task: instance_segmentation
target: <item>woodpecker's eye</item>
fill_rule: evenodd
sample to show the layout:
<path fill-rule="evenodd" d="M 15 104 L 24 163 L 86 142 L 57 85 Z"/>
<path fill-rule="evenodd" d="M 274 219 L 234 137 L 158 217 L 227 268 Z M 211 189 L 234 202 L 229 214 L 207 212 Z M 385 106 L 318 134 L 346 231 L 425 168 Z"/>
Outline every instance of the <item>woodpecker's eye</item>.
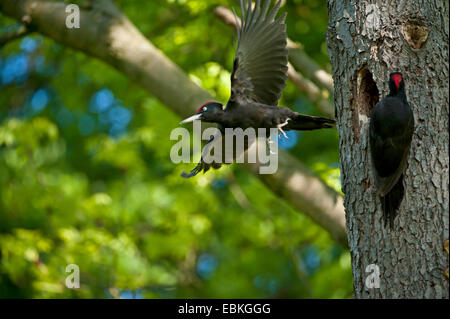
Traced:
<path fill-rule="evenodd" d="M 202 108 L 203 113 L 204 112 L 207 111 L 207 107 L 206 106 Z"/>

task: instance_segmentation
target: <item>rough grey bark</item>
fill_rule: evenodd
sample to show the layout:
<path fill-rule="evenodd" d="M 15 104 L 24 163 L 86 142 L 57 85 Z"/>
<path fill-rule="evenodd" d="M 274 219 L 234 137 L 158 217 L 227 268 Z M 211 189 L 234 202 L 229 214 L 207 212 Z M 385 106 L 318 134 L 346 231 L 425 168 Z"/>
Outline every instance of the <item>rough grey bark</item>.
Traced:
<path fill-rule="evenodd" d="M 184 118 L 195 113 L 198 106 L 213 99 L 209 93 L 192 82 L 186 74 L 141 34 L 126 16 L 109 0 L 97 0 L 82 10 L 80 10 L 80 29 L 69 29 L 65 27 L 66 14 L 65 9 L 66 3 L 53 1 L 25 0 L 0 0 L 0 11 L 20 21 L 26 21 L 37 31 L 68 47 L 79 50 L 91 56 L 98 58 L 114 67 L 144 88 L 177 114 Z M 343 201 L 342 197 L 314 175 L 296 159 L 279 149 L 279 171 L 272 175 L 263 175 L 257 174 L 259 163 L 244 165 L 266 184 L 268 188 L 278 194 L 295 208 L 304 213 L 330 233 L 332 238 L 342 246 L 347 247 Z"/>
<path fill-rule="evenodd" d="M 335 90 L 334 97 L 338 130 L 340 134 L 340 151 L 342 180 L 349 244 L 351 250 L 355 297 L 360 298 L 449 298 L 449 287 L 445 272 L 448 266 L 448 255 L 444 250 L 443 246 L 449 235 L 449 163 L 448 142 L 449 96 L 448 89 L 449 69 L 448 65 L 449 5 L 447 0 L 388 0 L 384 1 L 364 0 L 328 0 L 329 22 L 327 40 L 333 71 Z M 405 195 L 392 230 L 383 226 L 380 202 L 374 191 L 368 152 L 368 128 L 370 111 L 374 104 L 388 92 L 388 76 L 391 71 L 401 71 L 405 79 L 407 98 L 413 110 L 416 125 L 404 179 Z M 368 275 L 365 268 L 371 264 L 379 265 L 380 272 L 380 288 L 367 288 L 365 282 Z"/>

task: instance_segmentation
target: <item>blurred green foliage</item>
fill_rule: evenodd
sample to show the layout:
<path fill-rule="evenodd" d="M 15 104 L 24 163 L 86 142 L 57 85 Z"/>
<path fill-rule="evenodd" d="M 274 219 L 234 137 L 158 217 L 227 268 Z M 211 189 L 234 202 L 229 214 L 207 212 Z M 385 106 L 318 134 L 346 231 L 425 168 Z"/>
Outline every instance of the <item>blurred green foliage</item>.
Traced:
<path fill-rule="evenodd" d="M 169 154 L 174 141 L 169 140 L 170 131 L 178 126 L 179 118 L 130 80 L 102 62 L 61 46 L 37 34 L 4 45 L 0 55 L 0 298 L 100 298 L 123 297 L 150 298 L 351 298 L 352 284 L 349 252 L 333 242 L 327 233 L 266 189 L 264 185 L 237 164 L 187 180 L 179 177 L 181 169 L 190 170 L 194 164 L 175 165 L 170 161 Z M 235 46 L 234 31 L 213 16 L 212 11 L 217 4 L 238 7 L 237 1 L 189 0 L 162 0 L 142 1 L 115 1 L 140 31 L 196 81 L 223 103 L 229 96 L 229 77 Z M 307 52 L 325 69 L 329 69 L 324 37 L 327 21 L 325 0 L 288 0 L 282 10 L 288 12 L 288 35 L 293 40 L 302 42 Z M 334 129 L 310 133 L 297 133 L 289 150 L 339 192 L 338 137 Z M 319 114 L 311 103 L 289 82 L 281 103 L 304 113 Z M 65 288 L 67 264 L 79 264 L 81 276 L 81 289 Z M 13 20 L 0 15 L 1 32 L 15 24 Z"/>

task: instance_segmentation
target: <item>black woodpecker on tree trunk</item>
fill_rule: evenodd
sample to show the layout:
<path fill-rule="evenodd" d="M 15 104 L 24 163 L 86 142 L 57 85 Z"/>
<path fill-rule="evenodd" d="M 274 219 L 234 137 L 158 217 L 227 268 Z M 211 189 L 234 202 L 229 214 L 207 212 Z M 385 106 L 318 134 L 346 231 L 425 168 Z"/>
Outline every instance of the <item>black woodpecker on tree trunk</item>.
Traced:
<path fill-rule="evenodd" d="M 398 72 L 390 73 L 389 84 L 390 93 L 376 104 L 372 111 L 370 118 L 369 133 L 370 155 L 375 186 L 378 194 L 380 195 L 385 226 L 388 222 L 392 229 L 396 212 L 400 206 L 404 195 L 403 177 L 403 173 L 406 168 L 407 159 L 414 130 L 414 119 L 412 110 L 408 104 L 405 89 L 405 83 L 402 74 Z"/>
<path fill-rule="evenodd" d="M 223 136 L 225 128 L 252 128 L 256 129 L 261 128 L 278 128 L 279 132 L 287 137 L 284 131 L 291 130 L 311 130 L 334 127 L 335 120 L 320 117 L 303 115 L 284 107 L 278 107 L 278 101 L 286 84 L 288 65 L 288 57 L 286 27 L 285 20 L 286 14 L 276 17 L 282 1 L 278 1 L 269 12 L 270 0 L 266 0 L 261 8 L 260 4 L 261 0 L 257 0 L 252 9 L 252 1 L 246 1 L 246 10 L 243 0 L 241 0 L 241 28 L 237 20 L 238 45 L 231 75 L 231 96 L 224 110 L 221 103 L 209 102 L 199 108 L 196 114 L 184 120 L 181 124 L 199 120 L 206 122 L 217 123 L 219 130 Z M 206 172 L 211 166 L 216 169 L 221 167 L 221 163 L 205 163 L 203 158 L 211 148 L 211 144 L 217 142 L 223 142 L 214 136 L 206 144 L 202 154 L 202 158 L 196 167 L 188 174 L 183 172 L 182 177 L 191 177 L 202 171 Z M 246 144 L 246 148 L 251 146 Z"/>

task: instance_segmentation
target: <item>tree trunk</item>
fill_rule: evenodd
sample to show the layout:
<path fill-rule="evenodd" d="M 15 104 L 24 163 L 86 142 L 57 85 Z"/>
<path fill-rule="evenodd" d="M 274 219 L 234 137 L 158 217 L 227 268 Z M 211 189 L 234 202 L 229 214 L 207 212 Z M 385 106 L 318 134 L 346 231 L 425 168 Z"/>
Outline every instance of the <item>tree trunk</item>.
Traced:
<path fill-rule="evenodd" d="M 448 69 L 449 7 L 447 0 L 423 0 L 347 1 L 328 0 L 329 21 L 327 43 L 333 69 L 335 110 L 340 139 L 340 152 L 342 179 L 349 245 L 351 251 L 355 298 L 449 298 L 449 287 L 445 272 L 448 266 L 448 254 L 442 248 L 449 235 L 449 189 L 448 122 L 449 116 Z M 392 228 L 384 227 L 380 201 L 374 190 L 368 151 L 368 129 L 370 112 L 375 103 L 388 93 L 388 76 L 391 71 L 401 71 L 405 80 L 407 97 L 415 117 L 415 130 L 404 177 L 405 195 Z M 379 270 L 379 288 L 366 284 L 367 277 L 373 275 L 377 265 Z"/>

